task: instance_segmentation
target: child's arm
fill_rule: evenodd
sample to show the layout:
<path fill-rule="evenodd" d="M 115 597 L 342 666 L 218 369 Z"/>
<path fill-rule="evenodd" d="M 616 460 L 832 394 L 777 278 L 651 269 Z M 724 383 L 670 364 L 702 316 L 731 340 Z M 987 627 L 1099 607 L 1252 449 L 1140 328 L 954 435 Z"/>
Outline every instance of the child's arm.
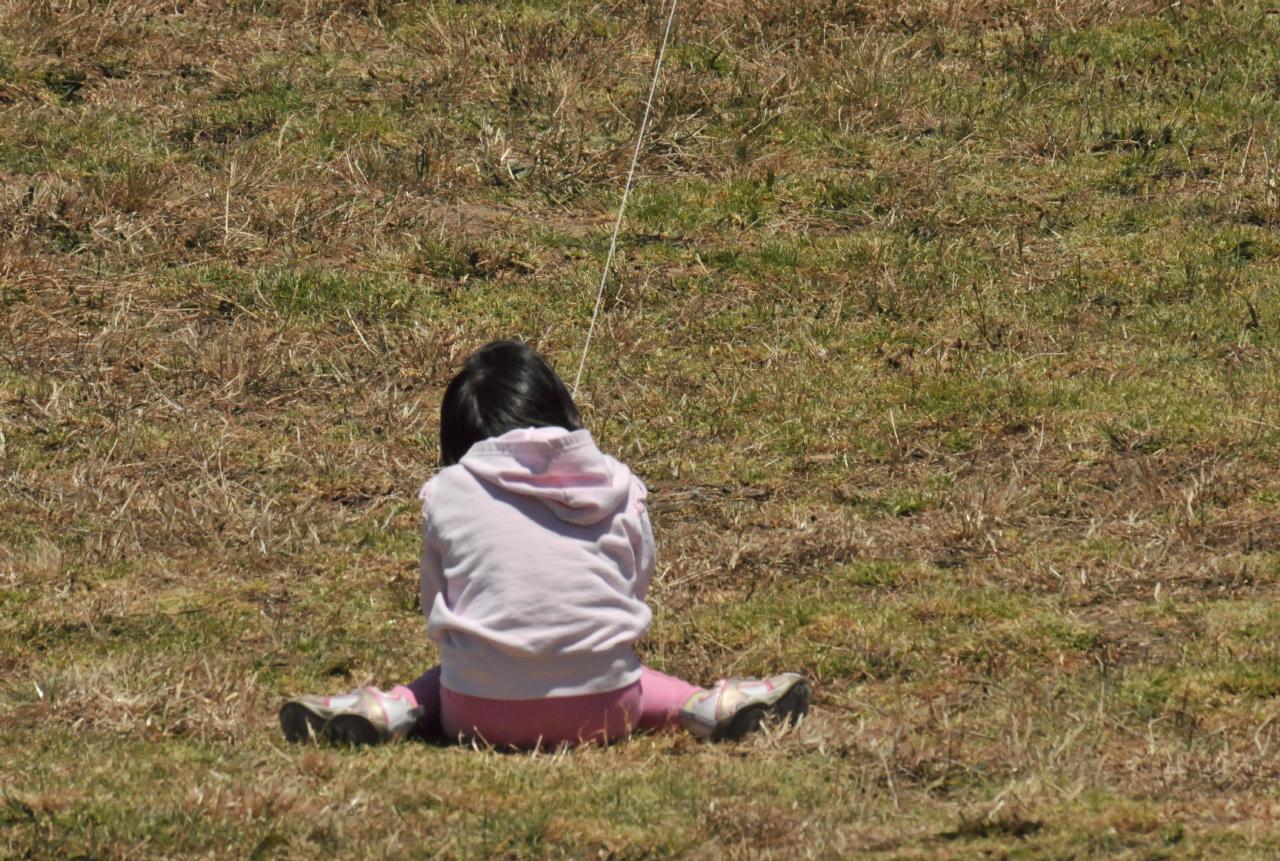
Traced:
<path fill-rule="evenodd" d="M 635 594 L 640 600 L 644 599 L 650 584 L 656 561 L 656 551 L 653 533 L 645 502 L 648 492 L 641 481 L 634 479 L 634 485 L 632 497 L 636 519 L 636 527 L 629 530 L 636 566 Z"/>
<path fill-rule="evenodd" d="M 424 616 L 429 616 L 436 597 L 442 592 L 444 587 L 443 568 L 438 548 L 434 544 L 430 536 L 429 507 L 429 482 L 424 484 L 419 493 L 419 498 L 422 502 L 423 521 L 422 526 L 422 536 L 423 542 L 420 569 L 420 607 Z"/>

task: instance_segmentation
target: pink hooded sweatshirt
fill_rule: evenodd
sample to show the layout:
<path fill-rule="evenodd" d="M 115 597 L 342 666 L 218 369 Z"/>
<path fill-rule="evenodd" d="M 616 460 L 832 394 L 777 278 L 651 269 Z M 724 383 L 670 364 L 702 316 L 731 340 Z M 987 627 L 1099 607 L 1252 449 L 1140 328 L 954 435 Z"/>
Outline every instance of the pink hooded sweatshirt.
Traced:
<path fill-rule="evenodd" d="M 586 430 L 535 428 L 518 430 L 473 445 L 459 463 L 446 468 L 423 486 L 424 541 L 421 568 L 421 597 L 429 636 L 441 649 L 442 685 L 450 691 L 490 699 L 520 700 L 610 692 L 637 681 L 643 669 L 631 646 L 648 630 L 652 615 L 644 600 L 654 566 L 654 541 L 644 504 L 646 488 L 623 464 L 601 453 Z"/>

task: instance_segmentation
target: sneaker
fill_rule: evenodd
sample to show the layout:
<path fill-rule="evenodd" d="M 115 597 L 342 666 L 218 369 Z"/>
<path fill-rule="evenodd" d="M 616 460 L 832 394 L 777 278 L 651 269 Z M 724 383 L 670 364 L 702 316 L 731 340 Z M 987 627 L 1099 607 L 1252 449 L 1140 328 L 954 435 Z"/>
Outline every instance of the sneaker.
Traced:
<path fill-rule="evenodd" d="M 712 741 L 737 740 L 759 728 L 766 717 L 792 724 L 808 711 L 811 692 L 809 683 L 799 674 L 787 673 L 762 680 L 748 679 L 721 680 L 713 687 L 693 695 L 681 709 L 680 716 L 685 728 L 696 737 Z"/>
<path fill-rule="evenodd" d="M 322 738 L 334 743 L 356 746 L 373 745 L 404 738 L 414 727 L 424 711 L 401 696 L 384 692 L 374 687 L 365 687 L 332 697 L 305 695 L 284 705 L 279 714 L 280 723 L 286 740 L 293 742 L 311 741 Z"/>

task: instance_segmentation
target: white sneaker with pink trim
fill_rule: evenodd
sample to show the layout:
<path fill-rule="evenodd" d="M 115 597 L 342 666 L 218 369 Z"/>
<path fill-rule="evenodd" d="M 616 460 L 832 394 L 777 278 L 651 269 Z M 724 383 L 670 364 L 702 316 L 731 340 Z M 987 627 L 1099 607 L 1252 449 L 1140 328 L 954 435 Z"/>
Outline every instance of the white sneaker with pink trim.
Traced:
<path fill-rule="evenodd" d="M 304 695 L 284 705 L 278 715 L 286 741 L 297 742 L 324 739 L 334 743 L 356 746 L 373 745 L 404 738 L 411 731 L 424 712 L 402 696 L 382 691 L 375 687 L 365 687 L 332 697 Z"/>
<path fill-rule="evenodd" d="M 696 737 L 712 741 L 737 740 L 758 729 L 767 718 L 792 725 L 808 712 L 811 694 L 810 684 L 798 673 L 786 673 L 762 680 L 750 679 L 721 680 L 711 688 L 692 695 L 681 710 L 680 715 L 685 728 Z"/>

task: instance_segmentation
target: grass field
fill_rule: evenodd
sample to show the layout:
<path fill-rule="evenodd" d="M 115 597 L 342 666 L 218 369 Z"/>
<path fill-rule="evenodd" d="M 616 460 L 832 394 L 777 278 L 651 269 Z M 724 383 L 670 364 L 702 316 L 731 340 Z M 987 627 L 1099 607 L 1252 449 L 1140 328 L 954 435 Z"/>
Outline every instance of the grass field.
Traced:
<path fill-rule="evenodd" d="M 284 745 L 275 718 L 286 696 L 407 680 L 435 660 L 416 604 L 417 486 L 435 470 L 438 397 L 464 355 L 495 336 L 527 339 L 573 377 L 663 20 L 657 3 L 112 0 L 0 0 L 0 856 L 17 858 L 320 857 L 1259 859 L 1280 856 L 1280 17 L 1271 0 L 904 0 L 692 0 L 682 5 L 580 401 L 595 437 L 649 483 L 659 550 L 647 662 L 696 681 L 798 668 L 815 680 L 815 712 L 802 727 L 728 747 L 654 736 L 599 750 L 516 755 L 416 744 L 355 752 Z"/>

